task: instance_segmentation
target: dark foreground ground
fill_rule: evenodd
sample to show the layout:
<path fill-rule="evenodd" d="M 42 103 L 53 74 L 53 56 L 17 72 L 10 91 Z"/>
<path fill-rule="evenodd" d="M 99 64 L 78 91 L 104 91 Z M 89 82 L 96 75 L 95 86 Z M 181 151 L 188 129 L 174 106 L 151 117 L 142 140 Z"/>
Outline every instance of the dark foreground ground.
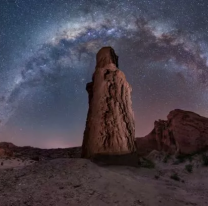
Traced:
<path fill-rule="evenodd" d="M 6 158 L 1 158 L 0 161 L 4 164 L 0 166 L 0 206 L 93 206 L 159 206 L 180 206 L 189 205 L 208 206 L 208 168 L 203 165 L 199 157 L 189 160 L 179 160 L 166 159 L 162 161 L 157 159 L 158 157 L 154 155 L 150 158 L 154 159 L 142 165 L 149 168 L 139 167 L 97 165 L 89 160 L 78 158 L 61 158 L 41 160 L 21 159 L 20 157 Z M 193 166 L 188 169 L 187 164 Z"/>

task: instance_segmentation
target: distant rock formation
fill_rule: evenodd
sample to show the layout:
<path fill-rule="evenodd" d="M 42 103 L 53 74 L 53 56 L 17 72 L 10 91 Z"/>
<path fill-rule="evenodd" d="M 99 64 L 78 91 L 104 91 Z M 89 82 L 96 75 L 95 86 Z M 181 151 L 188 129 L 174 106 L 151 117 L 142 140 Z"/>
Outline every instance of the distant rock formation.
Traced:
<path fill-rule="evenodd" d="M 7 142 L 0 142 L 0 158 L 3 157 L 11 157 L 13 155 L 13 151 L 12 151 L 16 146 L 14 144 Z"/>
<path fill-rule="evenodd" d="M 42 160 L 49 160 L 59 158 L 80 158 L 81 156 L 81 147 L 62 148 L 52 149 L 44 149 L 28 146 L 17 146 L 9 142 L 0 142 L 0 158 L 5 158 L 9 157 L 27 159 L 39 161 Z"/>
<path fill-rule="evenodd" d="M 203 117 L 193 112 L 176 109 L 170 112 L 167 117 L 168 120 L 166 121 L 163 120 L 155 121 L 154 128 L 151 133 L 144 137 L 140 138 L 136 138 L 136 142 L 138 153 L 141 155 L 146 155 L 154 150 L 164 151 L 170 154 L 192 154 L 203 150 L 208 149 L 208 118 Z"/>
<path fill-rule="evenodd" d="M 104 47 L 98 52 L 96 57 L 97 63 L 92 82 L 87 84 L 86 89 L 89 94 L 89 108 L 82 147 L 82 157 L 87 158 L 93 157 L 99 154 L 116 155 L 132 153 L 136 151 L 135 144 L 135 132 L 134 115 L 132 109 L 131 94 L 132 88 L 126 80 L 124 73 L 117 68 L 118 64 L 118 57 L 111 47 Z"/>
<path fill-rule="evenodd" d="M 5 148 L 9 149 L 12 148 L 16 148 L 17 146 L 10 142 L 0 142 L 0 148 Z"/>

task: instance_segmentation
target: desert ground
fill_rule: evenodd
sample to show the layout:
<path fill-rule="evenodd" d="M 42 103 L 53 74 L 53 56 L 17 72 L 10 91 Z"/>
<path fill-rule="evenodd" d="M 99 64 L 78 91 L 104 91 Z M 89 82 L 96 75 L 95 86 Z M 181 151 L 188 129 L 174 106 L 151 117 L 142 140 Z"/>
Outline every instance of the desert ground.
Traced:
<path fill-rule="evenodd" d="M 109 205 L 116 206 L 176 206 L 189 205 L 208 206 L 208 168 L 203 163 L 201 155 L 196 155 L 190 158 L 182 159 L 170 157 L 155 151 L 152 152 L 146 159 L 142 159 L 140 163 L 137 167 L 129 166 L 110 165 L 80 158 L 78 154 L 79 149 L 77 148 L 72 151 L 77 151 L 75 157 L 67 157 L 61 158 L 59 154 L 53 158 L 42 158 L 34 158 L 24 156 L 24 151 L 21 156 L 5 157 L 0 158 L 0 206 L 78 206 L 105 206 Z M 64 155 L 63 150 L 59 150 L 58 153 Z M 43 154 L 48 153 L 44 150 Z"/>

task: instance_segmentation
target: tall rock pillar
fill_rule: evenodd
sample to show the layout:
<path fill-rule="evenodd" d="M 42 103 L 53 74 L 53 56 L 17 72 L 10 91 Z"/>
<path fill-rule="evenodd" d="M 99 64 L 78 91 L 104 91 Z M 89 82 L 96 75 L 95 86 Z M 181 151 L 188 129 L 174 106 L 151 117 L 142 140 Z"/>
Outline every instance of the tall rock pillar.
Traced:
<path fill-rule="evenodd" d="M 97 62 L 95 72 L 94 71 L 92 82 L 87 84 L 86 89 L 89 94 L 89 107 L 83 141 L 82 148 L 82 157 L 86 158 L 90 158 L 100 154 L 113 155 L 128 154 L 136 151 L 135 144 L 135 132 L 134 115 L 132 110 L 131 93 L 132 89 L 127 81 L 123 72 L 118 69 L 118 57 L 111 47 L 104 47 L 97 53 L 96 60 Z"/>

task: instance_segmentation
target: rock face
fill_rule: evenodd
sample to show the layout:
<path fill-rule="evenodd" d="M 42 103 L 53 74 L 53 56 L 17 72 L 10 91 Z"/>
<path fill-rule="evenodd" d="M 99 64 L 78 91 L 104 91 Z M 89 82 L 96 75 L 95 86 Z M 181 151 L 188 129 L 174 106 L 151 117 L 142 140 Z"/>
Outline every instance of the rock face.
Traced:
<path fill-rule="evenodd" d="M 99 154 L 115 155 L 126 154 L 135 152 L 135 132 L 134 117 L 132 109 L 131 94 L 132 88 L 126 80 L 124 73 L 117 68 L 118 64 L 118 58 L 114 51 L 111 47 L 104 47 L 98 52 L 96 57 L 97 63 L 95 71 L 93 75 L 93 81 L 87 84 L 86 88 L 89 94 L 89 108 L 82 147 L 82 157 L 89 158 Z"/>
<path fill-rule="evenodd" d="M 14 144 L 6 142 L 0 142 L 0 158 L 3 157 L 10 157 L 14 154 L 13 153 L 12 149 L 16 147 Z"/>
<path fill-rule="evenodd" d="M 205 149 L 208 149 L 208 118 L 203 117 L 195 113 L 181 110 L 177 109 L 170 112 L 167 118 L 169 120 L 165 121 L 163 120 L 155 121 L 154 128 L 151 133 L 144 137 L 136 139 L 136 143 L 139 155 L 146 155 L 153 150 L 164 151 L 171 154 L 190 154 L 194 153 L 199 152 Z"/>

